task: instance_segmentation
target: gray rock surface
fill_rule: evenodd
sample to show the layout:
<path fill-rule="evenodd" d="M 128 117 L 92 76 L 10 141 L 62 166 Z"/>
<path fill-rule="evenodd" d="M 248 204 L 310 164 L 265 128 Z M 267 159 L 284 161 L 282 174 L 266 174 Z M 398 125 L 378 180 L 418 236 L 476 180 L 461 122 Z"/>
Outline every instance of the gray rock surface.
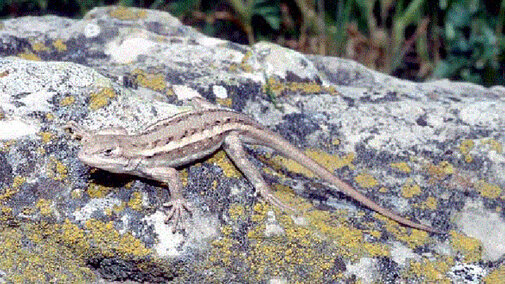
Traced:
<path fill-rule="evenodd" d="M 396 79 L 344 59 L 304 55 L 272 44 L 260 43 L 247 47 L 202 35 L 170 15 L 159 11 L 107 7 L 92 10 L 80 21 L 51 16 L 18 18 L 0 21 L 0 244 L 0 282 L 71 281 L 83 282 L 125 280 L 144 282 L 269 282 L 273 283 L 365 281 L 413 283 L 447 281 L 462 283 L 505 281 L 505 156 L 503 152 L 505 120 L 505 88 L 444 81 L 417 83 Z M 121 125 L 133 133 L 149 123 L 188 109 L 180 101 L 196 95 L 250 115 L 301 148 L 360 191 L 387 208 L 449 232 L 445 235 L 432 235 L 400 226 L 334 191 L 295 164 L 262 147 L 249 147 L 249 153 L 282 200 L 305 213 L 290 217 L 257 199 L 251 186 L 221 152 L 184 170 L 186 197 L 196 209 L 185 232 L 173 232 L 165 222 L 161 204 L 169 200 L 169 191 L 158 183 L 129 176 L 121 176 L 86 167 L 75 157 L 80 145 L 61 128 L 70 119 L 93 129 Z"/>

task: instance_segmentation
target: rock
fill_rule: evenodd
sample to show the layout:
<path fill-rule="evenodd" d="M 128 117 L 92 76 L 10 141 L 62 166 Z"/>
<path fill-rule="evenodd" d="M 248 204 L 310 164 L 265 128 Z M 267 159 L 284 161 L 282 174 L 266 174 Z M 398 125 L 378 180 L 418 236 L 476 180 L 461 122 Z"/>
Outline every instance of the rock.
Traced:
<path fill-rule="evenodd" d="M 220 282 L 341 282 L 346 280 L 416 282 L 461 281 L 460 267 L 472 267 L 472 280 L 481 281 L 495 268 L 503 270 L 505 258 L 496 234 L 484 220 L 468 226 L 461 222 L 472 217 L 469 203 L 493 213 L 493 220 L 500 229 L 505 221 L 503 131 L 505 124 L 505 87 L 486 88 L 472 84 L 443 81 L 416 83 L 390 77 L 344 59 L 305 55 L 265 42 L 248 47 L 202 35 L 165 12 L 117 7 L 96 8 L 79 21 L 52 16 L 9 19 L 0 22 L 0 230 L 0 281 L 53 281 Z M 185 180 L 185 195 L 196 211 L 187 220 L 187 230 L 174 233 L 165 222 L 161 204 L 169 200 L 169 192 L 162 184 L 131 176 L 118 175 L 86 167 L 75 156 L 81 145 L 62 129 L 70 119 L 92 129 L 121 125 L 133 133 L 147 124 L 188 109 L 180 100 L 197 95 L 250 115 L 301 148 L 340 177 L 386 208 L 446 231 L 449 235 L 433 235 L 402 227 L 336 192 L 299 166 L 262 147 L 249 147 L 249 154 L 281 199 L 305 213 L 290 217 L 257 199 L 251 187 L 222 152 L 182 170 Z"/>

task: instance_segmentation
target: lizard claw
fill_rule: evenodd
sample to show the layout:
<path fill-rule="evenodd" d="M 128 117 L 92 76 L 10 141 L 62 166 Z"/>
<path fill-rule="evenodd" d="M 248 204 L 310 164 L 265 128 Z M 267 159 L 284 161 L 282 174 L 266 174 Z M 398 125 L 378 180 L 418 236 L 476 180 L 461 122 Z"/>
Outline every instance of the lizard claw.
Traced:
<path fill-rule="evenodd" d="M 81 139 L 87 136 L 88 136 L 89 130 L 82 126 L 81 126 L 74 121 L 68 121 L 63 127 L 63 129 L 67 129 L 71 131 L 71 138 L 74 139 Z"/>
<path fill-rule="evenodd" d="M 187 211 L 189 215 L 192 215 L 192 209 L 184 199 L 176 199 L 163 204 L 164 207 L 171 207 L 167 214 L 167 216 L 164 223 L 168 224 L 171 219 L 174 223 L 173 230 L 174 234 L 177 229 L 181 229 L 181 231 L 184 227 L 182 217 L 183 211 Z"/>

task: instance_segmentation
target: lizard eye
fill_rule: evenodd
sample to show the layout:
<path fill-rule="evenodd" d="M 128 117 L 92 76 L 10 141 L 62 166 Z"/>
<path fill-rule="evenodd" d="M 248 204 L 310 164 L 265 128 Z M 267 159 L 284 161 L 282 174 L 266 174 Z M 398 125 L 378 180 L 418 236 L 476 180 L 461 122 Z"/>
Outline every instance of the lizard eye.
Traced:
<path fill-rule="evenodd" d="M 111 156 L 115 154 L 119 151 L 119 148 L 108 148 L 106 149 L 102 152 L 104 156 L 108 156 L 107 157 Z"/>

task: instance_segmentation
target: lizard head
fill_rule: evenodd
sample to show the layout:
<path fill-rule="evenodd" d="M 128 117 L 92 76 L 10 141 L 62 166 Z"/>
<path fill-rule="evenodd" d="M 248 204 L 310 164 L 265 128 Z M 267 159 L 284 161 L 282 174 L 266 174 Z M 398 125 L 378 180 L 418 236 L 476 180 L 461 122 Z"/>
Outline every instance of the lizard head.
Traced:
<path fill-rule="evenodd" d="M 129 159 L 123 155 L 123 150 L 120 146 L 123 135 L 87 135 L 82 137 L 82 147 L 78 154 L 78 158 L 84 163 L 90 166 L 98 168 L 115 173 L 125 173 L 125 169 L 128 167 Z"/>

